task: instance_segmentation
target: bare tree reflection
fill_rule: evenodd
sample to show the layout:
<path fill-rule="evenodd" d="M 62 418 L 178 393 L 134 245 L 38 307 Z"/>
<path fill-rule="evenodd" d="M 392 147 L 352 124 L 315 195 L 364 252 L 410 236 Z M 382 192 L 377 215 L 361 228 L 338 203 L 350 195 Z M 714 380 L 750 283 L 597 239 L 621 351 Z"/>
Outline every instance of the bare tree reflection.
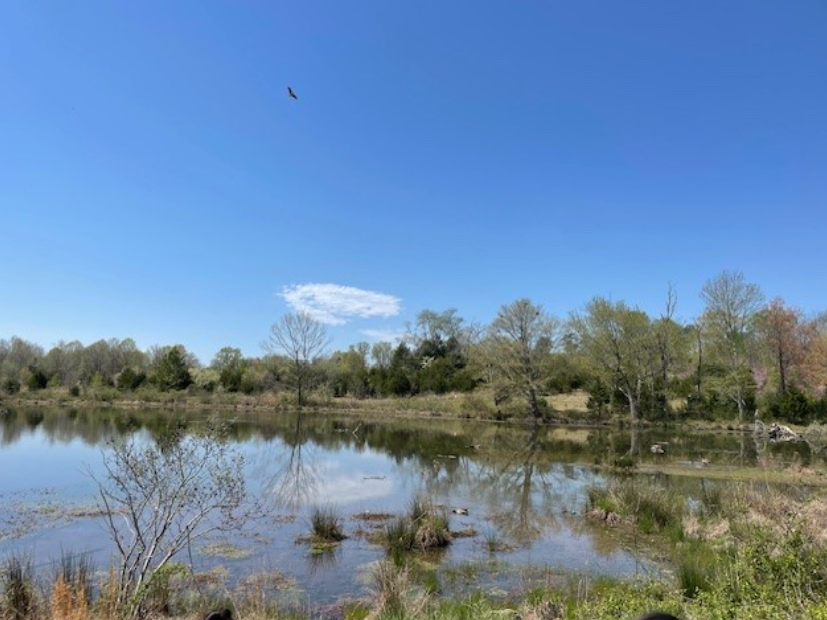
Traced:
<path fill-rule="evenodd" d="M 295 511 L 311 503 L 317 498 L 322 482 L 322 470 L 317 462 L 313 442 L 309 442 L 307 433 L 303 426 L 302 413 L 297 413 L 292 430 L 285 434 L 282 446 L 277 444 L 279 449 L 277 454 L 265 452 L 264 459 L 259 475 L 263 478 L 265 496 L 277 507 L 291 511 Z M 274 462 L 276 466 L 275 471 L 270 470 Z"/>
<path fill-rule="evenodd" d="M 499 453 L 511 455 L 504 462 L 491 464 L 483 469 L 478 491 L 486 497 L 492 520 L 503 535 L 516 544 L 527 545 L 538 539 L 548 529 L 556 529 L 558 525 L 554 509 L 558 494 L 554 491 L 561 473 L 553 470 L 548 462 L 543 463 L 543 446 L 540 435 L 542 427 L 536 424 L 527 436 L 519 435 L 512 439 L 500 439 L 498 449 Z"/>

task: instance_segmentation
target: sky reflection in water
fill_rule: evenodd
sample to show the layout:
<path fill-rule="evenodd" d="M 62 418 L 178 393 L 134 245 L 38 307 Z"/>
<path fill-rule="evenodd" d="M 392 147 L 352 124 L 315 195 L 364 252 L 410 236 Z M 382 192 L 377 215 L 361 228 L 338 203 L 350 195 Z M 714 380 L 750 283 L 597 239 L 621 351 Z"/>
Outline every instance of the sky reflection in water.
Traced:
<path fill-rule="evenodd" d="M 595 430 L 509 427 L 474 423 L 422 421 L 377 423 L 306 415 L 301 419 L 281 413 L 268 418 L 235 418 L 231 436 L 246 457 L 246 474 L 250 490 L 267 498 L 267 516 L 230 540 L 221 540 L 242 550 L 244 557 L 226 558 L 202 553 L 204 543 L 199 544 L 194 557 L 198 570 L 225 565 L 232 581 L 253 572 L 277 569 L 296 579 L 303 600 L 325 603 L 365 593 L 365 572 L 386 553 L 357 534 L 371 525 L 352 517 L 365 511 L 402 513 L 414 495 L 423 493 L 448 510 L 457 507 L 468 508 L 469 516 L 452 516 L 452 530 L 475 529 L 478 536 L 459 538 L 440 556 L 443 576 L 461 564 L 472 562 L 483 568 L 472 584 L 506 589 L 518 586 L 526 578 L 519 568 L 531 566 L 625 576 L 653 570 L 653 565 L 621 548 L 611 536 L 589 524 L 582 514 L 587 486 L 601 482 L 601 476 L 585 463 L 630 449 L 628 435 Z M 111 547 L 100 518 L 60 516 L 60 512 L 82 512 L 96 504 L 95 487 L 85 470 L 99 471 L 105 439 L 138 432 L 142 441 L 152 441 L 174 422 L 197 426 L 205 418 L 196 414 L 50 411 L 7 412 L 0 420 L 0 555 L 17 549 L 33 554 L 37 566 L 47 565 L 65 550 L 89 553 L 100 568 L 108 565 Z M 317 504 L 334 505 L 344 518 L 347 538 L 334 553 L 318 558 L 296 539 L 309 532 L 308 507 Z M 754 461 L 755 450 L 729 438 L 718 445 L 703 437 L 694 441 L 684 436 L 673 439 L 674 458 L 688 458 L 717 449 Z M 485 546 L 486 535 L 494 532 L 510 549 L 491 556 Z M 446 589 L 462 588 L 461 580 L 446 579 Z"/>

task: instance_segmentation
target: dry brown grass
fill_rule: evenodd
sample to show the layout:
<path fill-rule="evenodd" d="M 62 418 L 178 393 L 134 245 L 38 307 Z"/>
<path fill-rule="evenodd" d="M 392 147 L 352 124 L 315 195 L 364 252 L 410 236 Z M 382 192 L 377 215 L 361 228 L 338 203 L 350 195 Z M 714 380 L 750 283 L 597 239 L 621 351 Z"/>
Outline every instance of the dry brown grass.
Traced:
<path fill-rule="evenodd" d="M 120 587 L 117 573 L 114 566 L 110 566 L 108 573 L 101 586 L 99 596 L 95 603 L 95 616 L 103 620 L 114 620 L 120 618 L 119 607 L 119 601 Z"/>
<path fill-rule="evenodd" d="M 61 574 L 58 576 L 52 586 L 50 611 L 52 620 L 87 620 L 89 613 L 89 608 L 85 591 L 80 587 L 67 583 Z"/>
<path fill-rule="evenodd" d="M 551 407 L 558 411 L 569 412 L 584 413 L 588 413 L 588 406 L 589 394 L 581 390 L 566 394 L 559 394 L 548 396 L 547 399 Z"/>
<path fill-rule="evenodd" d="M 373 573 L 373 580 L 372 593 L 373 606 L 368 616 L 368 620 L 375 620 L 381 617 L 395 617 L 418 618 L 426 615 L 431 602 L 427 592 L 414 580 L 408 567 L 398 567 L 393 562 L 385 560 L 378 563 Z"/>

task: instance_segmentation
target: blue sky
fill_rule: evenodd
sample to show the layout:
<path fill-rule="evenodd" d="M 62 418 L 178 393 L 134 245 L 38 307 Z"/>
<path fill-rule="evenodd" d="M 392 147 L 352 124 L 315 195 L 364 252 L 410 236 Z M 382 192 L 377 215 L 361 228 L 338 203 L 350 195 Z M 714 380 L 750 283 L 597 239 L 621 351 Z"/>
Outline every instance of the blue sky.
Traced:
<path fill-rule="evenodd" d="M 827 223 L 827 4 L 821 0 L 436 2 L 194 1 L 4 0 L 0 7 L 0 338 L 16 334 L 48 346 L 60 339 L 136 338 L 139 346 L 183 342 L 206 362 L 219 347 L 232 344 L 255 356 L 273 321 L 292 307 L 311 307 L 329 322 L 336 347 L 400 329 L 422 309 L 457 308 L 466 319 L 488 322 L 500 305 L 526 295 L 560 317 L 600 294 L 659 312 L 670 281 L 678 288 L 678 314 L 687 320 L 699 311 L 702 282 L 724 269 L 739 270 L 766 290 L 809 312 L 827 309 L 825 238 Z M 286 97 L 291 84 L 300 100 Z"/>

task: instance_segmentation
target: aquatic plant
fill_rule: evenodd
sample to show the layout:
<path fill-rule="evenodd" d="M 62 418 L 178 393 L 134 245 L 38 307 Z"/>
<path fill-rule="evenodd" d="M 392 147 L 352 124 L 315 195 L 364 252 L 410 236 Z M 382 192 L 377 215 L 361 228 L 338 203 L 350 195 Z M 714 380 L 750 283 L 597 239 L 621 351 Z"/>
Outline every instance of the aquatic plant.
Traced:
<path fill-rule="evenodd" d="M 309 518 L 314 542 L 320 542 L 333 543 L 342 541 L 346 538 L 341 525 L 342 519 L 332 506 L 314 506 L 311 509 Z"/>
<path fill-rule="evenodd" d="M 448 514 L 444 509 L 437 508 L 433 504 L 420 497 L 416 497 L 411 500 L 407 514 L 388 523 L 385 528 L 384 537 L 387 548 L 395 557 L 401 552 L 417 550 L 424 551 L 447 546 L 452 539 Z"/>

